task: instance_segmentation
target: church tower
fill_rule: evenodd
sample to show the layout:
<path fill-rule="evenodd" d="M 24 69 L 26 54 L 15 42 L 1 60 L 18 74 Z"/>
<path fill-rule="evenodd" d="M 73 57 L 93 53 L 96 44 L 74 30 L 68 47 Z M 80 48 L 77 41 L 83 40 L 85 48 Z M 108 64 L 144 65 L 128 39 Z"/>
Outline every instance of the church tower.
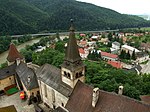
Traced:
<path fill-rule="evenodd" d="M 73 88 L 74 88 L 74 87 L 79 79 L 81 81 L 84 82 L 85 80 L 85 67 L 83 63 L 79 54 L 77 43 L 75 36 L 74 30 L 75 31 L 73 24 L 73 20 L 71 20 L 71 24 L 69 36 L 69 40 L 67 44 L 67 47 L 64 61 L 62 65 L 61 66 L 61 73 L 62 81 L 67 84 Z"/>

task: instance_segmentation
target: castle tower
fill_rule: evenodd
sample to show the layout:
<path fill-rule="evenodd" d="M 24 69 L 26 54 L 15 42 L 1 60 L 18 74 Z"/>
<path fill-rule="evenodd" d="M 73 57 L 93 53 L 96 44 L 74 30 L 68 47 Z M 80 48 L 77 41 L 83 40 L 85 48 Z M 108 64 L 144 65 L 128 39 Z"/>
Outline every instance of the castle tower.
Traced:
<path fill-rule="evenodd" d="M 20 62 L 20 61 L 24 61 L 24 58 L 23 57 L 18 51 L 13 43 L 11 43 L 9 48 L 9 52 L 7 57 L 8 65 L 10 65 L 16 62 L 17 66 Z"/>
<path fill-rule="evenodd" d="M 64 61 L 62 65 L 61 64 L 61 69 L 62 81 L 67 84 L 73 88 L 74 88 L 74 87 L 79 79 L 81 81 L 84 82 L 85 80 L 85 67 L 83 63 L 79 54 L 77 43 L 75 36 L 74 30 L 75 31 L 73 24 L 73 21 L 71 21 L 71 24 L 69 36 L 69 40 L 67 44 L 67 47 Z"/>

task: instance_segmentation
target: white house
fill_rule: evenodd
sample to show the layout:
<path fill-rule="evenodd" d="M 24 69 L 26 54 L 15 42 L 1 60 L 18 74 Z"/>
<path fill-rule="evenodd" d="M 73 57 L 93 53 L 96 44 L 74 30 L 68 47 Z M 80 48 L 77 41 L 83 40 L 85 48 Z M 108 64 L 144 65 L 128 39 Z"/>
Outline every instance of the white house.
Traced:
<path fill-rule="evenodd" d="M 125 53 L 129 52 L 131 56 L 133 52 L 134 50 L 135 52 L 135 54 L 140 52 L 142 52 L 137 49 L 131 46 L 126 45 L 122 45 L 121 50 L 123 50 L 127 52 Z"/>

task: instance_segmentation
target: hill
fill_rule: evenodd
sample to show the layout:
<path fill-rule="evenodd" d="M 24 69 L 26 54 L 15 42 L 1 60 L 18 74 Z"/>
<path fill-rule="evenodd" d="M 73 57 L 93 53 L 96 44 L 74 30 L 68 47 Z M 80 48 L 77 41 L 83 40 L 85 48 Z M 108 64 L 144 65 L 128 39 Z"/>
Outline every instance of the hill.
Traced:
<path fill-rule="evenodd" d="M 80 2 L 73 0 L 18 0 L 10 0 L 4 1 L 6 0 L 1 0 L 0 3 L 0 14 L 2 15 L 0 19 L 0 34 L 17 34 L 32 33 L 36 33 L 42 31 L 65 31 L 67 30 L 70 18 L 74 18 L 76 26 L 78 30 L 95 30 L 114 29 L 130 27 L 135 27 L 150 26 L 150 22 L 147 21 L 142 18 L 135 16 L 121 14 L 115 11 L 105 8 L 97 6 L 87 3 Z"/>

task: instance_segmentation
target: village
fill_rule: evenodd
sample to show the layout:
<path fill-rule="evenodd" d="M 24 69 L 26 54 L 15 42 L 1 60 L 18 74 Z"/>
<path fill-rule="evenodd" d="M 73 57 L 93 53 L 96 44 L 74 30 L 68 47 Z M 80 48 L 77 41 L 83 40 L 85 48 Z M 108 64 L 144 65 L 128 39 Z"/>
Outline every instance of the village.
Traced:
<path fill-rule="evenodd" d="M 42 53 L 48 49 L 55 49 L 56 47 L 65 51 L 65 57 L 62 63 L 58 67 L 58 68 L 50 64 L 44 63 L 43 65 L 39 65 L 33 62 L 26 63 L 25 57 L 18 51 L 13 43 L 10 44 L 9 52 L 7 58 L 8 66 L 4 68 L 0 69 L 0 102 L 0 112 L 9 109 L 14 110 L 10 112 L 43 112 L 41 111 L 48 112 L 87 112 L 87 108 L 91 112 L 95 112 L 99 110 L 103 112 L 107 110 L 112 109 L 111 105 L 106 106 L 105 104 L 116 100 L 115 105 L 118 112 L 122 112 L 122 109 L 129 108 L 125 111 L 132 112 L 132 111 L 141 112 L 148 112 L 150 109 L 149 104 L 148 95 L 141 96 L 142 101 L 138 101 L 127 97 L 128 96 L 123 96 L 123 87 L 121 84 L 118 88 L 118 93 L 110 93 L 99 89 L 98 87 L 94 88 L 84 84 L 86 77 L 86 68 L 83 62 L 87 60 L 94 62 L 99 62 L 101 65 L 101 61 L 103 61 L 114 68 L 111 69 L 121 69 L 125 71 L 129 71 L 139 75 L 146 74 L 150 74 L 150 61 L 149 57 L 150 53 L 150 40 L 148 40 L 150 33 L 146 31 L 141 33 L 119 32 L 111 32 L 89 33 L 83 33 L 75 34 L 73 24 L 71 24 L 70 31 L 69 35 L 57 36 L 52 42 L 48 42 L 44 45 L 39 45 L 34 49 L 33 53 Z M 9 93 L 8 90 L 15 87 L 14 93 Z M 140 38 L 142 43 L 137 43 L 134 39 Z M 64 47 L 57 45 L 58 42 L 59 43 L 63 42 Z M 120 101 L 125 106 L 121 106 Z M 80 100 L 78 101 L 77 97 L 80 97 Z M 117 109 L 119 106 L 120 110 Z"/>

